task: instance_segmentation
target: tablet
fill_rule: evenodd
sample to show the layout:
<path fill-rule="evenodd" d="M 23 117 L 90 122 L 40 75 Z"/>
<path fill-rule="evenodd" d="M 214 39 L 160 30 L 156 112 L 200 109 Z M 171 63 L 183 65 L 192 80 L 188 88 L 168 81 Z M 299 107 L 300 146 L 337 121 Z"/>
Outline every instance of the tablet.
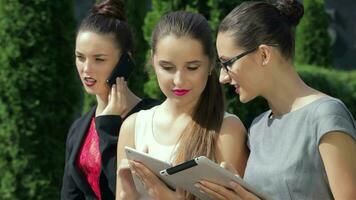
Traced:
<path fill-rule="evenodd" d="M 141 152 L 133 148 L 126 146 L 124 146 L 127 159 L 137 161 L 143 164 L 153 172 L 156 176 L 162 180 L 162 182 L 166 184 L 170 189 L 175 190 L 174 184 L 170 183 L 171 182 L 160 176 L 160 171 L 172 167 L 172 165 L 170 164 L 155 158 L 144 152 Z M 143 185 L 139 179 L 133 175 L 133 179 L 137 190 L 141 195 L 146 192 Z"/>
<path fill-rule="evenodd" d="M 234 181 L 238 183 L 248 190 L 261 198 L 266 200 L 271 199 L 268 195 L 252 187 L 240 177 L 225 169 L 216 163 L 203 156 L 201 156 L 173 167 L 163 170 L 160 173 L 161 177 L 173 183 L 178 187 L 183 189 L 191 193 L 201 199 L 214 200 L 205 193 L 200 192 L 200 189 L 196 188 L 194 185 L 201 180 L 207 180 L 224 186 L 229 187 L 229 182 Z"/>

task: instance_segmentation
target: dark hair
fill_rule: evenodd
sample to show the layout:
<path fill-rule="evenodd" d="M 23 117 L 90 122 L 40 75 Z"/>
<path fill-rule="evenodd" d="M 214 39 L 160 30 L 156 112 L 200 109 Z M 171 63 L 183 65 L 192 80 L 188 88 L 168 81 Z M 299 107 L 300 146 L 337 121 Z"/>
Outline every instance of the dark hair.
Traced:
<path fill-rule="evenodd" d="M 133 44 L 132 33 L 126 21 L 126 18 L 124 10 L 124 5 L 122 1 L 118 0 L 105 0 L 99 4 L 94 6 L 91 10 L 89 14 L 84 18 L 79 27 L 78 32 L 89 31 L 99 34 L 110 35 L 114 36 L 117 47 L 121 49 L 124 52 L 132 52 L 133 48 Z"/>
<path fill-rule="evenodd" d="M 161 17 L 153 32 L 152 37 L 152 49 L 154 54 L 156 51 L 156 45 L 158 40 L 168 35 L 172 34 L 178 37 L 189 37 L 200 41 L 203 47 L 204 52 L 210 59 L 211 63 L 215 61 L 215 49 L 212 37 L 212 31 L 206 19 L 201 14 L 183 11 L 176 11 L 174 12 L 170 12 L 166 14 Z"/>
<path fill-rule="evenodd" d="M 192 120 L 182 134 L 180 138 L 177 152 L 175 162 L 178 163 L 189 160 L 195 157 L 203 155 L 215 160 L 216 139 L 222 124 L 224 113 L 224 99 L 222 89 L 216 72 L 214 68 L 208 78 L 207 83 L 196 105 L 193 113 Z M 153 53 L 155 53 L 157 42 L 164 37 L 170 35 L 174 35 L 178 37 L 188 37 L 199 41 L 202 45 L 205 54 L 209 57 L 212 66 L 215 62 L 215 47 L 212 36 L 212 32 L 206 19 L 201 14 L 182 11 L 177 11 L 175 12 L 171 12 L 161 17 L 161 18 L 154 30 L 152 40 L 152 47 Z M 194 199 L 193 195 L 185 193 L 186 199 Z"/>
<path fill-rule="evenodd" d="M 219 32 L 231 32 L 238 46 L 247 49 L 251 49 L 257 47 L 262 44 L 277 44 L 280 51 L 283 56 L 288 59 L 292 59 L 294 56 L 295 42 L 295 28 L 304 14 L 304 10 L 303 5 L 296 0 L 277 0 L 276 4 L 273 4 L 262 1 L 256 1 L 244 2 L 231 11 L 223 20 L 219 27 Z"/>

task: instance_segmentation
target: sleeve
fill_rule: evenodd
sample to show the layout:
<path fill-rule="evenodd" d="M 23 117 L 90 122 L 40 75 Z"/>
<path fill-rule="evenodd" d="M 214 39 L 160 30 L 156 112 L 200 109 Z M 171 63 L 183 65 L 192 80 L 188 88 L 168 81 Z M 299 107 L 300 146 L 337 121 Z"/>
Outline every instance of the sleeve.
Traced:
<path fill-rule="evenodd" d="M 61 192 L 61 200 L 76 200 L 85 199 L 84 195 L 80 189 L 77 186 L 70 174 L 69 165 L 68 163 L 72 148 L 71 137 L 75 131 L 75 128 L 79 120 L 75 121 L 69 130 L 66 142 L 65 162 L 64 172 L 62 185 Z"/>
<path fill-rule="evenodd" d="M 95 118 L 96 129 L 100 139 L 99 144 L 102 162 L 102 169 L 108 184 L 108 186 L 112 193 L 115 194 L 116 186 L 116 171 L 117 153 L 116 155 L 117 148 L 117 144 L 119 133 L 119 131 L 123 121 L 119 115 L 102 115 L 104 116 L 99 116 Z"/>
<path fill-rule="evenodd" d="M 316 129 L 317 143 L 319 144 L 322 137 L 330 132 L 337 131 L 342 132 L 350 136 L 356 141 L 356 126 L 353 117 L 350 112 L 342 102 L 338 100 L 333 100 L 325 102 L 318 106 L 315 112 L 315 117 L 314 121 L 316 124 Z"/>

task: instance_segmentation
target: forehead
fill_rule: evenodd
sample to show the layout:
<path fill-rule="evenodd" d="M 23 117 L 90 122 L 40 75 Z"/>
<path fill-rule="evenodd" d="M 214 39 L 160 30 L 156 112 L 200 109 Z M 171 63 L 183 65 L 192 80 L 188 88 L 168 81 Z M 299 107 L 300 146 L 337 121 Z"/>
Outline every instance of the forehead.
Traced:
<path fill-rule="evenodd" d="M 219 32 L 217 36 L 216 45 L 217 50 L 219 57 L 223 56 L 228 57 L 234 56 L 239 50 L 240 49 L 237 45 L 231 32 Z"/>
<path fill-rule="evenodd" d="M 178 37 L 174 35 L 168 35 L 158 40 L 158 42 L 156 46 L 156 50 L 155 55 L 156 56 L 171 58 L 176 58 L 183 57 L 186 59 L 190 59 L 194 60 L 198 58 L 205 57 L 207 57 L 204 52 L 203 47 L 200 41 L 196 39 L 188 37 L 182 36 L 184 37 Z"/>
<path fill-rule="evenodd" d="M 118 51 L 118 48 L 116 48 L 114 40 L 114 37 L 110 35 L 103 35 L 88 31 L 83 31 L 85 32 L 79 32 L 76 39 L 76 50 L 80 51 L 84 53 L 87 52 L 98 51 L 107 52 Z"/>

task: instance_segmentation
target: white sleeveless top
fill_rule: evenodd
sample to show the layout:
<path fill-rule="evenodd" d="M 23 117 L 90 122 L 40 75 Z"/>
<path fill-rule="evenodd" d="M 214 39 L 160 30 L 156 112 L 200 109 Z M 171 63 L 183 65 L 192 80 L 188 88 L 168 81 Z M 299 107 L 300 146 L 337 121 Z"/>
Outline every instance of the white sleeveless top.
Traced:
<path fill-rule="evenodd" d="M 153 117 L 156 110 L 159 106 L 155 106 L 148 110 L 140 110 L 137 114 L 135 125 L 135 148 L 140 151 L 148 150 L 148 153 L 153 157 L 160 160 L 170 163 L 174 161 L 175 156 L 175 152 L 178 146 L 179 145 L 168 145 L 160 144 L 155 138 L 153 132 Z M 231 117 L 239 118 L 236 115 L 225 112 L 224 118 Z"/>

